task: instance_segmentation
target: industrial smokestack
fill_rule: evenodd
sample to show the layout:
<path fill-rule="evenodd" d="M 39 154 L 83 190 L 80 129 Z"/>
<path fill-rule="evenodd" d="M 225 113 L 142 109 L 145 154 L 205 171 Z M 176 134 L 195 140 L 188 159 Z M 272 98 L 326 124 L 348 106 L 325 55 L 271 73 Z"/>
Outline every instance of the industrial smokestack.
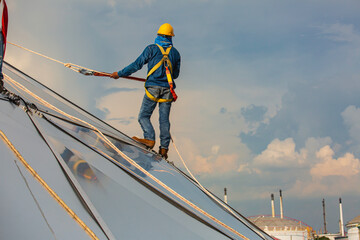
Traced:
<path fill-rule="evenodd" d="M 224 188 L 224 202 L 227 203 L 227 188 Z"/>
<path fill-rule="evenodd" d="M 339 198 L 339 202 L 340 218 L 340 232 L 341 236 L 345 236 L 344 229 L 343 214 L 342 206 L 342 202 L 341 198 Z"/>
<path fill-rule="evenodd" d="M 271 194 L 271 201 L 272 213 L 272 217 L 275 217 L 275 213 L 274 202 L 274 194 Z"/>
<path fill-rule="evenodd" d="M 282 194 L 282 190 L 280 189 L 279 193 L 280 191 L 280 211 L 281 219 L 283 219 L 283 203 Z"/>
<path fill-rule="evenodd" d="M 325 205 L 325 201 L 323 198 L 322 203 L 323 209 L 323 213 L 324 227 L 324 233 L 326 234 L 327 233 L 326 224 L 326 220 Z"/>

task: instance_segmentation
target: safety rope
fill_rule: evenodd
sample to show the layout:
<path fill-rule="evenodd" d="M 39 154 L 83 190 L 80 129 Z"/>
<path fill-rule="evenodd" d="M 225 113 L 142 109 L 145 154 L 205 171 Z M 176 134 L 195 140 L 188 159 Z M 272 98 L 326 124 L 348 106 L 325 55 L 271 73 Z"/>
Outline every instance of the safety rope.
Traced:
<path fill-rule="evenodd" d="M 0 136 L 2 139 L 8 146 L 14 154 L 20 161 L 25 167 L 34 177 L 48 192 L 58 203 L 72 218 L 76 221 L 91 238 L 95 240 L 98 240 L 98 238 L 92 230 L 84 223 L 68 205 L 59 197 L 56 193 L 39 175 L 28 163 L 22 156 L 12 143 L 10 141 L 4 133 L 0 129 Z"/>
<path fill-rule="evenodd" d="M 204 191 L 205 193 L 228 211 L 236 218 L 240 221 L 246 225 L 248 224 L 242 220 L 244 219 L 239 218 L 236 213 L 232 210 L 225 204 L 216 197 L 204 187 L 203 186 L 196 178 L 191 172 L 189 168 L 187 166 L 178 149 L 172 137 L 171 136 L 171 141 L 179 157 L 182 162 L 183 166 L 185 167 L 187 171 L 195 182 L 199 185 L 200 189 Z M 259 234 L 263 237 L 261 233 L 258 232 L 258 235 Z"/>
<path fill-rule="evenodd" d="M 229 226 L 219 220 L 197 206 L 178 193 L 174 190 L 152 175 L 133 160 L 121 151 L 99 130 L 96 127 L 85 121 L 68 114 L 52 105 L 35 94 L 19 83 L 9 77 L 9 76 L 5 75 L 5 80 L 11 82 L 16 85 L 25 92 L 32 96 L 40 102 L 45 106 L 75 121 L 81 122 L 86 125 L 90 128 L 106 143 L 122 157 L 133 165 L 137 168 L 152 180 L 161 186 L 169 192 L 197 211 L 210 219 L 228 230 L 233 233 L 245 240 L 249 239 L 243 235 Z"/>
<path fill-rule="evenodd" d="M 81 66 L 76 64 L 70 63 L 66 63 L 53 58 L 47 56 L 38 52 L 34 51 L 19 45 L 8 41 L 7 43 L 20 48 L 24 50 L 32 53 L 45 58 L 47 59 L 63 65 L 68 68 L 76 72 L 83 73 L 81 74 L 87 75 L 91 75 L 95 72 L 100 72 L 98 71 L 84 67 Z M 108 76 L 110 76 L 109 73 Z M 105 74 L 107 73 L 102 73 Z"/>

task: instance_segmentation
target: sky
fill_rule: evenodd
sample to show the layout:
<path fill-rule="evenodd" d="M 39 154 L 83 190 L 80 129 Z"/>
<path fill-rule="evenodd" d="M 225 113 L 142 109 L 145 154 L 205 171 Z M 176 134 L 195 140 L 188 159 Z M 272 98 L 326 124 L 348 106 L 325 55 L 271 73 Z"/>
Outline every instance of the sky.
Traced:
<path fill-rule="evenodd" d="M 147 0 L 8 0 L 9 20 L 8 41 L 41 53 L 65 63 L 73 63 L 92 69 L 108 72 L 118 71 L 135 60 L 148 45 L 153 43 L 160 25 L 167 22 L 173 26 L 175 35 L 173 42 L 182 57 L 180 76 L 176 81 L 178 100 L 172 105 L 171 120 L 171 131 L 175 144 L 191 171 L 202 184 L 222 199 L 224 186 L 228 189 L 228 203 L 245 216 L 271 214 L 270 194 L 275 193 L 276 214 L 279 214 L 279 188 L 283 191 L 285 216 L 303 221 L 318 231 L 323 228 L 322 199 L 326 201 L 327 231 L 338 232 L 339 211 L 338 198 L 342 197 L 345 223 L 360 214 L 360 100 L 358 92 L 360 88 L 360 2 L 356 0 L 301 0 L 279 0 L 275 1 L 259 0 L 185 0 L 181 1 Z M 143 136 L 137 118 L 144 92 L 143 84 L 135 81 L 84 76 L 68 69 L 60 64 L 30 53 L 9 44 L 4 59 L 130 136 Z M 169 157 L 178 167 L 183 168 L 174 146 L 170 145 Z M 147 69 L 145 65 L 135 76 L 145 78 Z M 158 136 L 158 112 L 152 118 Z"/>

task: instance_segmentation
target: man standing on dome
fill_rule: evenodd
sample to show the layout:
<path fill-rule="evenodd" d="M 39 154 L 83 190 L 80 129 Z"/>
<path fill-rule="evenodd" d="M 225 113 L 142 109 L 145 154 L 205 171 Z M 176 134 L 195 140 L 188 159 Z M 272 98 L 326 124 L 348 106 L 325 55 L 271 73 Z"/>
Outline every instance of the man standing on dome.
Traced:
<path fill-rule="evenodd" d="M 174 34 L 173 28 L 169 23 L 165 23 L 159 28 L 154 44 L 150 44 L 134 62 L 120 71 L 112 73 L 111 77 L 115 79 L 128 76 L 142 68 L 144 64 L 148 64 L 148 72 L 145 84 L 145 93 L 138 118 L 140 124 L 143 131 L 144 138 L 133 137 L 133 139 L 152 149 L 155 144 L 155 132 L 150 119 L 158 102 L 159 104 L 160 145 L 159 154 L 166 159 L 171 138 L 170 133 L 170 123 L 169 118 L 172 102 L 176 100 L 177 97 L 174 91 L 175 87 L 175 82 L 172 81 L 179 76 L 181 58 L 179 53 L 176 48 L 173 47 L 172 39 L 175 35 Z"/>

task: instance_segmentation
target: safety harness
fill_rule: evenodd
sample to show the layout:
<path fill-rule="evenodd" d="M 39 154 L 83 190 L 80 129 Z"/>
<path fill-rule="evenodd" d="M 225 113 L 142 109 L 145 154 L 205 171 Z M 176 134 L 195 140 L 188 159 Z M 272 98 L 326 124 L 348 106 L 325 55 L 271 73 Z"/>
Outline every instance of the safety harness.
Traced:
<path fill-rule="evenodd" d="M 163 54 L 163 58 L 149 71 L 146 79 L 148 79 L 151 74 L 152 74 L 159 68 L 164 64 L 164 66 L 166 70 L 166 74 L 168 82 L 170 87 L 170 91 L 173 97 L 173 99 L 167 99 L 157 98 L 155 97 L 145 88 L 146 95 L 152 100 L 156 102 L 167 102 L 176 101 L 177 97 L 173 87 L 172 72 L 172 66 L 171 61 L 170 61 L 168 56 L 172 47 L 173 46 L 169 46 L 166 50 L 166 52 L 160 45 L 156 44 L 159 48 Z"/>

